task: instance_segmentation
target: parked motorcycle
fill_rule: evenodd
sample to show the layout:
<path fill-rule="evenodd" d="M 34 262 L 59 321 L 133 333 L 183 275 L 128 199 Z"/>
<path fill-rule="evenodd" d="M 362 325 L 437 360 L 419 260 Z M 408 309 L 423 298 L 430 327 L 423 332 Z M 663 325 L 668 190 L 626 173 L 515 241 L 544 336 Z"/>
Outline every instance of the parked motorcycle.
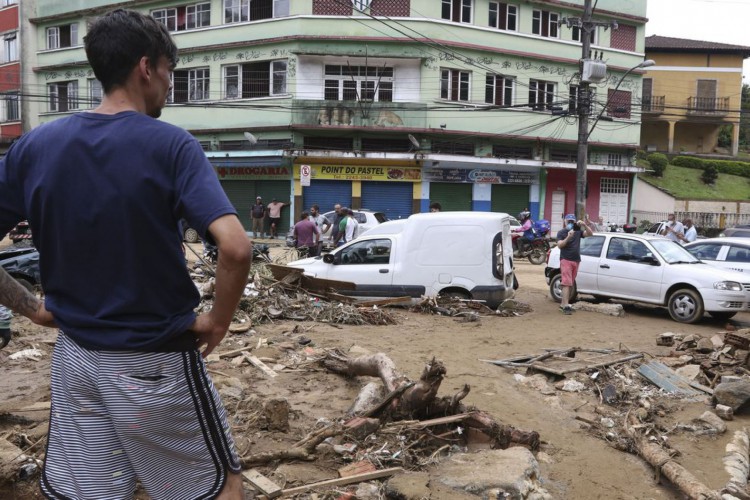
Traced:
<path fill-rule="evenodd" d="M 519 259 L 528 258 L 529 262 L 536 265 L 541 265 L 546 261 L 546 257 L 550 247 L 548 236 L 550 229 L 550 225 L 549 221 L 543 219 L 533 223 L 535 236 L 529 245 L 528 241 L 522 250 L 519 248 L 520 240 L 524 233 L 516 232 L 512 233 L 512 237 L 514 253 L 514 258 Z"/>

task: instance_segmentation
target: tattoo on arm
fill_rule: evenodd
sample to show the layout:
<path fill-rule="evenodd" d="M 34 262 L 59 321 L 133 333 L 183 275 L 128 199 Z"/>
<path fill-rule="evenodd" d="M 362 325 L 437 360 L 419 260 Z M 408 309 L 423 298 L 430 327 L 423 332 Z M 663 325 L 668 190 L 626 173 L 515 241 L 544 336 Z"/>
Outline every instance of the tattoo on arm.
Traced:
<path fill-rule="evenodd" d="M 0 267 L 0 304 L 4 305 L 15 312 L 24 316 L 29 317 L 37 311 L 41 305 L 41 301 L 22 286 L 4 270 Z"/>

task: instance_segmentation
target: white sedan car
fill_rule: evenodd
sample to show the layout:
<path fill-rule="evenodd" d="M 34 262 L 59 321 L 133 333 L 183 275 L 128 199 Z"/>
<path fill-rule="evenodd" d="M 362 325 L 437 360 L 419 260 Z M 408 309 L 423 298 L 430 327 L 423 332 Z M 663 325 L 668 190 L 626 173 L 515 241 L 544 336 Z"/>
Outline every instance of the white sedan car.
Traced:
<path fill-rule="evenodd" d="M 740 237 L 723 237 L 699 240 L 686 245 L 685 248 L 693 255 L 706 263 L 720 268 L 738 271 L 750 274 L 750 238 Z"/>
<path fill-rule="evenodd" d="M 371 211 L 366 209 L 362 209 L 358 210 L 354 210 L 354 216 L 359 225 L 358 228 L 359 235 L 362 235 L 366 231 L 388 220 L 384 213 Z M 330 211 L 323 214 L 331 223 L 334 221 L 334 211 Z M 325 239 L 331 235 L 331 228 L 329 227 L 327 231 L 322 235 Z"/>
<path fill-rule="evenodd" d="M 705 312 L 718 319 L 729 319 L 738 312 L 750 310 L 750 277 L 736 271 L 719 269 L 701 261 L 680 245 L 662 237 L 621 233 L 597 233 L 581 240 L 581 262 L 571 298 L 573 302 L 577 293 L 591 294 L 598 299 L 614 298 L 665 306 L 673 320 L 684 323 L 694 323 L 700 320 Z M 556 246 L 550 253 L 545 274 L 552 298 L 559 302 L 561 298 L 560 250 Z"/>

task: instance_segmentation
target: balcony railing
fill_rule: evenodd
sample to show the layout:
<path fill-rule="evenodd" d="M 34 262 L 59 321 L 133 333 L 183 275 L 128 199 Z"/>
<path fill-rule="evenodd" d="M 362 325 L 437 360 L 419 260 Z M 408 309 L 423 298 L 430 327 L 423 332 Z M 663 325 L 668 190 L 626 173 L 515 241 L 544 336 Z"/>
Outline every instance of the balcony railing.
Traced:
<path fill-rule="evenodd" d="M 687 112 L 689 115 L 712 116 L 721 116 L 727 114 L 729 110 L 729 97 L 714 98 L 700 97 L 693 96 L 688 98 L 688 107 Z"/>
<path fill-rule="evenodd" d="M 665 96 L 652 96 L 643 98 L 641 104 L 643 113 L 656 114 L 660 114 L 664 112 L 665 108 Z"/>

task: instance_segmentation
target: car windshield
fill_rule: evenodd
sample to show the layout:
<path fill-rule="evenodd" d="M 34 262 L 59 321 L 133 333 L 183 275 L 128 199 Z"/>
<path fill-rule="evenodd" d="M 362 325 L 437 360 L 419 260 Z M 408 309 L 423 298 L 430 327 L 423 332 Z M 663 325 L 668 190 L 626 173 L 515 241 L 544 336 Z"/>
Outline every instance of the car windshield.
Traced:
<path fill-rule="evenodd" d="M 650 241 L 655 250 L 659 253 L 666 262 L 670 264 L 679 263 L 686 263 L 701 262 L 699 260 L 679 244 L 670 240 L 664 239 L 655 239 Z"/>

